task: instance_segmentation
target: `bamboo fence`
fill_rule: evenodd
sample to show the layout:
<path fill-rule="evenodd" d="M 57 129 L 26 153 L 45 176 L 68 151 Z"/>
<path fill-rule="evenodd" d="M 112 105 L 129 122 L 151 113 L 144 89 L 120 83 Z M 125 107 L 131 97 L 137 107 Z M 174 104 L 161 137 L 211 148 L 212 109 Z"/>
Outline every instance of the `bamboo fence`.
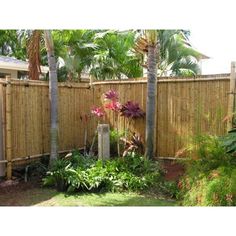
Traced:
<path fill-rule="evenodd" d="M 206 133 L 220 135 L 224 134 L 227 130 L 227 123 L 222 120 L 232 111 L 229 93 L 230 91 L 230 77 L 232 81 L 232 73 L 217 75 L 201 76 L 194 78 L 159 78 L 157 85 L 157 108 L 156 131 L 156 156 L 161 157 L 171 157 L 175 156 L 176 152 L 187 145 L 191 136 L 201 133 Z M 20 161 L 46 154 L 50 152 L 50 114 L 49 91 L 48 82 L 38 81 L 21 81 L 9 78 L 7 79 L 0 79 L 0 108 L 3 114 L 0 118 L 2 143 L 3 148 L 0 153 L 0 165 L 7 163 L 7 177 L 10 178 L 13 163 L 15 166 Z M 84 135 L 87 126 L 88 141 L 91 141 L 98 122 L 96 118 L 89 117 L 87 124 L 83 118 L 85 114 L 90 115 L 90 111 L 93 106 L 101 106 L 103 102 L 102 94 L 110 89 L 116 90 L 119 94 L 120 102 L 123 103 L 129 100 L 139 103 L 142 109 L 146 111 L 146 97 L 147 81 L 144 77 L 137 80 L 115 81 L 110 81 L 94 82 L 92 85 L 88 83 L 59 83 L 59 106 L 58 111 L 59 117 L 59 151 L 68 150 L 84 147 Z M 130 131 L 135 132 L 141 135 L 143 141 L 145 142 L 145 119 L 140 119 L 130 123 L 123 117 L 119 116 L 118 118 L 111 112 L 107 110 L 105 120 L 109 123 L 111 127 L 123 130 L 129 128 Z"/>

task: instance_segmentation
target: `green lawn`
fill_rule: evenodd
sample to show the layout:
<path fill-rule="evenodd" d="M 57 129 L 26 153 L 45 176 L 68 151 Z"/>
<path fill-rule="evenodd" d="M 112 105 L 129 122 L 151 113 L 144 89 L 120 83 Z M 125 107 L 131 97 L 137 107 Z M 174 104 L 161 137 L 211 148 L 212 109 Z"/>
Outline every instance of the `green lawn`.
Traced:
<path fill-rule="evenodd" d="M 88 194 L 67 195 L 63 193 L 59 193 L 52 189 L 42 188 L 35 188 L 15 193 L 7 193 L 0 195 L 0 205 L 3 206 L 173 206 L 178 205 L 174 201 L 159 199 L 155 197 L 146 196 L 133 193 L 118 193 Z"/>

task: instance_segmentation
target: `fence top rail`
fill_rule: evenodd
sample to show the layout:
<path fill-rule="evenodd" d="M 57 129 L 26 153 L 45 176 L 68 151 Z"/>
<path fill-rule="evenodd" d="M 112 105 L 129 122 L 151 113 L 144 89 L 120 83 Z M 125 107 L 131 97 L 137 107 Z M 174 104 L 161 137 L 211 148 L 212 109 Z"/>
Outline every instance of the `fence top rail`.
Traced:
<path fill-rule="evenodd" d="M 210 81 L 229 80 L 230 78 L 230 74 L 212 74 L 210 75 L 199 75 L 195 77 L 158 77 L 157 79 L 158 83 L 163 83 L 182 82 L 191 82 Z M 135 78 L 124 80 L 113 80 L 99 81 L 95 81 L 91 84 L 95 85 L 116 84 L 145 84 L 147 83 L 147 79 L 148 78 L 145 77 L 141 78 Z M 14 85 L 31 86 L 42 86 L 49 87 L 49 83 L 48 81 L 28 80 L 20 80 L 18 79 L 12 78 L 10 83 Z M 81 82 L 58 82 L 58 87 L 79 88 L 90 88 L 90 87 L 89 83 Z M 5 78 L 0 78 L 0 84 L 7 84 L 10 82 L 7 82 Z"/>
<path fill-rule="evenodd" d="M 230 78 L 230 74 L 223 74 L 219 75 L 210 75 L 194 77 L 182 78 L 184 77 L 161 77 L 157 78 L 158 83 L 162 83 L 181 82 L 189 82 L 212 81 L 225 80 L 229 80 Z M 115 80 L 99 81 L 93 82 L 93 85 L 118 84 L 143 84 L 147 83 L 147 78 L 143 78 L 123 80 Z"/>
<path fill-rule="evenodd" d="M 14 85 L 27 86 L 40 86 L 49 87 L 49 82 L 47 81 L 28 80 L 24 80 L 14 79 L 12 78 L 10 82 L 10 84 Z M 71 82 L 59 82 L 58 85 L 58 87 L 78 88 L 90 88 L 89 84 L 87 83 L 81 82 L 83 83 Z M 0 84 L 9 84 L 9 82 L 7 82 L 5 78 L 0 78 Z"/>

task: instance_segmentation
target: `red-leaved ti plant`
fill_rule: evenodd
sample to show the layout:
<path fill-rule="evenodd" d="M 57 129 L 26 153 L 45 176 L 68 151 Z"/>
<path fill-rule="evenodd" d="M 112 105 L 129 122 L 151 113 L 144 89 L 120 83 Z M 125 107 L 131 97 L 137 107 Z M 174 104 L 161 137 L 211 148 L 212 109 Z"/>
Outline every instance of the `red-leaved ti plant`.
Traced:
<path fill-rule="evenodd" d="M 119 102 L 112 100 L 111 102 L 104 105 L 105 108 L 116 112 L 119 112 L 122 106 Z"/>
<path fill-rule="evenodd" d="M 126 102 L 124 105 L 123 104 L 120 110 L 122 116 L 133 119 L 135 119 L 144 117 L 145 113 L 140 107 L 138 103 L 135 103 L 131 101 Z"/>
<path fill-rule="evenodd" d="M 110 90 L 105 93 L 104 92 L 104 96 L 105 100 L 108 100 L 117 101 L 119 97 L 117 92 L 116 91 L 111 89 L 112 90 Z"/>
<path fill-rule="evenodd" d="M 105 113 L 102 107 L 94 107 L 91 109 L 91 113 L 96 116 L 98 117 L 102 117 L 106 114 Z"/>

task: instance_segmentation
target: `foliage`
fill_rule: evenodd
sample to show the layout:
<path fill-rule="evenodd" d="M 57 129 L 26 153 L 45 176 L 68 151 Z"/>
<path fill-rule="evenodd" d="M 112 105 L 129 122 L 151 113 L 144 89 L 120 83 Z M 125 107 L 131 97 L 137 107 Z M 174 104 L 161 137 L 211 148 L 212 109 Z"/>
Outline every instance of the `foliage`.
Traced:
<path fill-rule="evenodd" d="M 124 145 L 121 143 L 119 141 L 125 134 L 125 132 L 120 131 L 113 129 L 111 129 L 110 132 L 110 150 L 111 156 L 116 157 L 117 157 L 118 153 L 117 141 L 118 142 L 119 142 L 119 144 L 121 152 L 122 152 L 123 149 L 124 151 Z"/>
<path fill-rule="evenodd" d="M 217 136 L 207 135 L 198 135 L 193 138 L 192 144 L 187 148 L 190 152 L 190 160 L 186 163 L 187 167 L 187 171 L 191 172 L 189 173 L 194 173 L 203 172 L 205 173 L 215 169 L 222 166 L 230 166 L 234 164 L 235 162 L 235 158 L 231 156 L 231 155 L 227 153 L 221 141 Z"/>
<path fill-rule="evenodd" d="M 63 159 L 55 161 L 55 164 L 44 180 L 44 185 L 55 186 L 60 190 L 67 190 L 68 192 L 83 191 L 120 191 L 125 190 L 134 191 L 138 191 L 146 189 L 158 183 L 161 177 L 161 170 L 156 162 L 146 160 L 142 157 L 138 156 L 129 156 L 124 159 L 118 159 L 105 161 L 99 160 L 97 161 L 93 159 L 83 157 L 77 153 L 73 153 L 71 160 L 67 160 Z"/>
<path fill-rule="evenodd" d="M 144 117 L 145 113 L 144 112 L 140 107 L 139 104 L 131 101 L 126 102 L 124 105 L 123 104 L 120 110 L 121 114 L 121 116 L 123 116 L 129 118 L 135 119 Z"/>
<path fill-rule="evenodd" d="M 117 92 L 117 91 L 110 89 L 112 90 L 108 90 L 108 91 L 104 93 L 104 96 L 105 100 L 109 100 L 116 101 L 118 100 L 119 96 Z"/>
<path fill-rule="evenodd" d="M 117 120 L 119 115 L 123 116 L 127 118 L 128 118 L 128 125 L 129 127 L 129 122 L 136 119 L 144 117 L 145 113 L 144 112 L 140 107 L 139 104 L 131 101 L 126 102 L 125 104 L 121 104 L 118 100 L 119 100 L 119 95 L 117 91 L 111 89 L 104 93 L 102 98 L 104 102 L 103 106 L 99 107 L 95 107 L 95 106 L 91 109 L 91 113 L 97 117 L 100 118 L 105 116 L 105 109 L 112 111 L 115 116 L 116 121 Z M 137 151 L 138 154 L 142 155 L 143 153 L 143 145 L 140 136 L 136 134 L 133 134 L 129 140 L 127 137 L 127 133 L 129 130 L 125 131 L 127 132 L 122 132 L 118 130 L 118 127 L 116 131 L 112 131 L 111 136 L 111 151 L 113 154 L 116 153 L 118 154 L 115 156 L 120 156 L 121 151 L 120 148 L 123 149 L 125 156 L 129 153 L 133 153 Z M 123 142 L 123 146 L 127 146 L 126 147 L 124 151 L 124 147 L 120 147 L 120 141 L 122 137 Z M 114 142 L 116 138 L 116 143 L 117 147 L 115 147 L 115 143 Z M 125 137 L 120 136 L 123 133 Z M 94 139 L 95 141 L 95 138 L 96 134 L 95 134 Z"/>
<path fill-rule="evenodd" d="M 178 185 L 176 181 L 165 181 L 165 180 L 160 183 L 160 189 L 162 193 L 170 197 L 171 198 L 178 198 L 179 194 L 179 189 Z"/>
<path fill-rule="evenodd" d="M 70 164 L 67 160 L 61 159 L 56 159 L 53 163 L 50 172 L 46 173 L 48 174 L 46 178 L 43 179 L 44 185 L 47 186 L 55 185 L 58 191 L 64 191 L 66 187 L 66 184 L 65 179 L 70 175 L 70 171 L 69 166 L 70 168 Z"/>
<path fill-rule="evenodd" d="M 235 157 L 228 153 L 222 144 L 222 140 L 215 136 L 200 135 L 195 138 L 191 148 L 192 154 L 194 154 L 186 164 L 186 175 L 180 180 L 179 185 L 180 191 L 178 195 L 183 201 L 183 205 L 215 206 L 223 205 L 224 206 L 236 204 L 236 166 Z"/>
<path fill-rule="evenodd" d="M 176 76 L 193 76 L 199 74 L 200 70 L 197 61 L 199 60 L 200 56 L 199 52 L 198 52 L 191 47 L 185 32 L 181 30 L 159 30 L 160 48 L 160 59 L 161 59 L 160 63 L 159 74 L 167 76 L 167 75 Z"/>
<path fill-rule="evenodd" d="M 190 206 L 196 205 L 199 206 L 229 206 L 236 205 L 236 168 L 224 167 L 220 167 L 207 174 L 201 174 L 194 179 L 190 178 L 186 178 L 180 182 L 181 193 L 183 193 L 183 205 Z"/>
<path fill-rule="evenodd" d="M 16 58 L 25 60 L 26 58 L 26 47 L 25 43 L 21 41 L 19 33 L 17 30 L 0 30 L 0 54 L 6 56 L 11 56 L 16 57 Z"/>
<path fill-rule="evenodd" d="M 132 156 L 136 154 L 141 155 L 145 154 L 144 153 L 144 147 L 141 138 L 141 136 L 135 133 L 134 132 L 129 140 L 126 136 L 120 139 L 124 142 L 125 148 L 124 147 L 123 157 L 130 155 Z"/>
<path fill-rule="evenodd" d="M 82 72 L 88 70 L 92 63 L 95 52 L 96 46 L 93 42 L 96 31 L 94 30 L 54 30 L 53 34 L 55 45 L 55 53 L 59 60 L 60 58 L 60 64 L 59 68 L 67 72 L 66 75 L 67 79 L 72 80 L 76 80 L 80 79 Z"/>
<path fill-rule="evenodd" d="M 161 51 L 157 53 L 158 61 L 158 68 L 157 72 L 158 76 L 192 76 L 197 74 L 201 71 L 198 65 L 198 61 L 200 58 L 200 53 L 193 49 L 188 39 L 190 32 L 182 30 L 157 30 L 156 33 L 158 37 L 158 44 Z M 155 31 L 147 30 L 140 33 L 134 49 L 138 52 L 145 55 L 148 51 L 148 45 L 156 45 L 152 42 L 154 39 Z M 146 63 L 148 62 L 144 61 L 142 66 L 147 67 Z"/>
<path fill-rule="evenodd" d="M 112 79 L 133 78 L 141 77 L 143 72 L 144 61 L 144 55 L 134 50 L 140 31 L 134 30 L 119 31 L 113 30 L 52 30 L 55 50 L 55 54 L 58 64 L 59 75 L 58 80 L 63 81 L 67 79 L 72 80 L 80 80 L 82 73 L 84 72 L 94 76 L 98 80 Z M 182 75 L 186 76 L 198 74 L 199 70 L 197 63 L 200 54 L 192 48 L 188 40 L 189 31 L 179 30 L 157 30 L 160 41 L 160 59 L 158 75 Z M 27 46 L 31 40 L 31 37 L 37 30 L 0 30 L 0 55 L 13 56 L 19 59 L 27 60 Z M 39 53 L 41 58 L 40 64 L 47 65 L 47 56 L 42 37 L 36 44 L 40 45 Z"/>
<path fill-rule="evenodd" d="M 120 79 L 125 77 L 132 78 L 140 77 L 142 74 L 141 59 L 139 55 L 132 51 L 132 49 L 135 43 L 135 32 L 131 31 L 121 32 L 108 30 L 108 31 L 99 32 L 95 34 L 94 42 L 97 46 L 90 72 L 97 80 L 116 79 Z"/>
<path fill-rule="evenodd" d="M 236 150 L 236 129 L 234 128 L 230 130 L 227 135 L 220 137 L 220 140 L 225 148 L 227 152 L 227 153 L 231 153 L 232 155 L 235 154 Z"/>

